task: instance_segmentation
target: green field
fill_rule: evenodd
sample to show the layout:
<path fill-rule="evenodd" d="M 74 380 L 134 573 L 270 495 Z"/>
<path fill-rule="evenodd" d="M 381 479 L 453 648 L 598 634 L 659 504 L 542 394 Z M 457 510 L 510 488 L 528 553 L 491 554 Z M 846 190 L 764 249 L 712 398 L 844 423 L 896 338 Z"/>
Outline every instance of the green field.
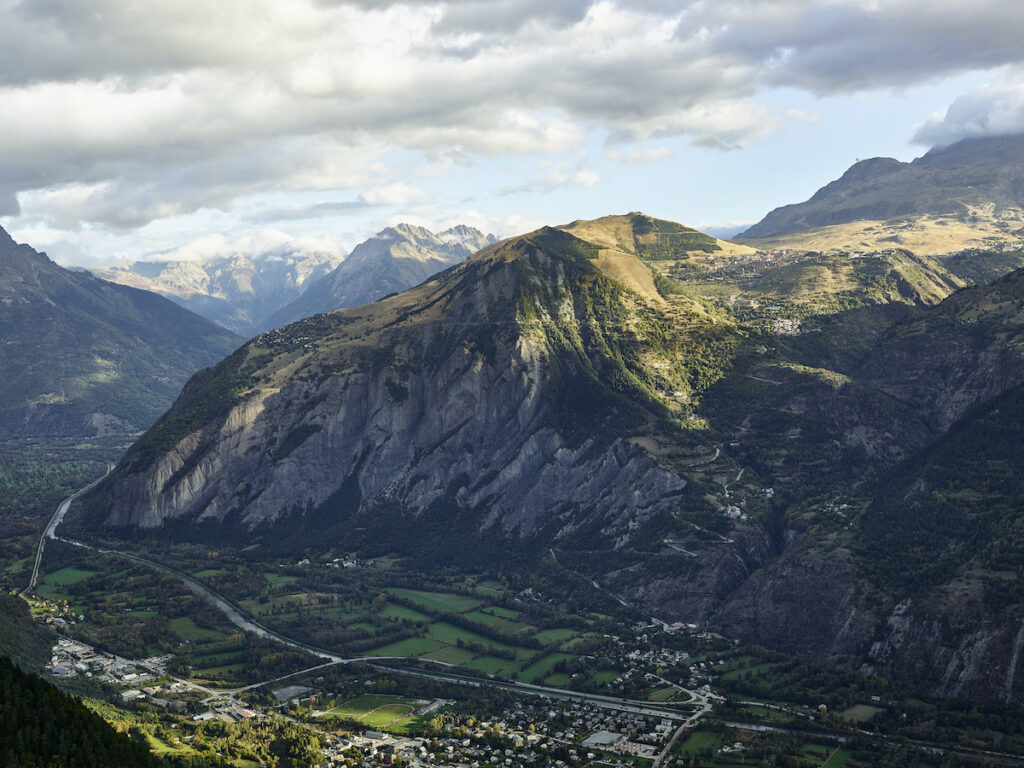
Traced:
<path fill-rule="evenodd" d="M 475 654 L 468 650 L 449 646 L 445 646 L 425 654 L 421 657 L 446 663 L 464 666 L 473 659 Z"/>
<path fill-rule="evenodd" d="M 535 682 L 539 683 L 550 674 L 553 666 L 560 661 L 568 661 L 575 658 L 569 654 L 563 653 L 555 653 L 544 657 L 522 670 L 519 675 L 519 679 L 527 682 Z"/>
<path fill-rule="evenodd" d="M 44 585 L 60 586 L 61 587 L 76 584 L 97 573 L 97 571 L 80 569 L 71 567 L 66 567 L 54 572 L 47 574 L 43 580 Z"/>
<path fill-rule="evenodd" d="M 514 634 L 527 632 L 534 628 L 526 624 L 501 617 L 482 611 L 477 610 L 468 612 L 463 615 L 473 621 L 489 626 L 501 631 Z"/>
<path fill-rule="evenodd" d="M 419 612 L 407 607 L 391 603 L 388 603 L 384 609 L 380 612 L 380 616 L 387 619 L 400 620 L 407 619 L 416 622 L 429 621 L 429 617 Z"/>
<path fill-rule="evenodd" d="M 464 664 L 468 668 L 491 675 L 499 675 L 510 678 L 515 676 L 518 671 L 520 666 L 517 662 L 490 656 L 479 656 Z"/>
<path fill-rule="evenodd" d="M 662 702 L 666 702 L 673 698 L 678 692 L 676 688 L 669 686 L 650 693 L 648 697 L 649 701 Z"/>
<path fill-rule="evenodd" d="M 557 642 L 561 643 L 574 638 L 578 635 L 574 630 L 562 628 L 555 628 L 541 631 L 534 636 L 542 645 L 546 645 Z"/>
<path fill-rule="evenodd" d="M 416 700 L 384 695 L 371 694 L 362 696 L 339 705 L 324 714 L 335 715 L 356 719 L 374 729 L 401 729 L 402 725 L 408 723 L 413 713 L 423 702 Z"/>
<path fill-rule="evenodd" d="M 705 749 L 716 750 L 720 743 L 720 734 L 706 731 L 697 731 L 692 734 L 677 748 L 682 754 L 687 755 L 696 754 Z"/>
<path fill-rule="evenodd" d="M 468 597 L 450 593 L 431 592 L 401 588 L 389 587 L 385 591 L 435 611 L 460 613 L 474 609 L 481 605 L 481 601 Z"/>
<path fill-rule="evenodd" d="M 850 759 L 852 755 L 851 751 L 846 749 L 838 749 L 835 753 L 822 768 L 842 768 Z"/>
<path fill-rule="evenodd" d="M 482 582 L 476 586 L 476 591 L 482 594 L 489 595 L 500 595 L 504 594 L 506 590 L 504 586 L 499 582 L 491 580 Z"/>
<path fill-rule="evenodd" d="M 591 678 L 592 682 L 599 685 L 605 685 L 618 678 L 620 673 L 615 670 L 603 670 L 595 673 Z"/>
<path fill-rule="evenodd" d="M 296 582 L 298 578 L 294 576 L 278 574 L 273 572 L 264 572 L 263 575 L 267 582 L 273 587 L 289 584 Z"/>
<path fill-rule="evenodd" d="M 442 622 L 429 625 L 427 637 L 449 645 L 457 645 L 459 639 L 495 649 L 504 650 L 511 650 L 510 646 L 504 644 L 467 630 Z"/>
<path fill-rule="evenodd" d="M 222 569 L 204 569 L 193 574 L 195 578 L 202 580 L 207 579 L 216 578 L 224 574 L 226 571 Z"/>
<path fill-rule="evenodd" d="M 415 711 L 416 707 L 402 704 L 389 704 L 381 707 L 361 717 L 360 720 L 373 728 L 380 729 L 386 728 L 392 724 L 409 716 Z"/>
<path fill-rule="evenodd" d="M 411 657 L 424 655 L 443 647 L 443 643 L 434 640 L 423 638 L 407 638 L 385 646 L 365 652 L 366 656 L 398 656 Z"/>
<path fill-rule="evenodd" d="M 177 617 L 168 621 L 168 628 L 182 639 L 194 643 L 198 643 L 218 641 L 226 639 L 226 635 L 219 631 L 202 628 L 196 625 L 192 618 L 187 617 Z"/>

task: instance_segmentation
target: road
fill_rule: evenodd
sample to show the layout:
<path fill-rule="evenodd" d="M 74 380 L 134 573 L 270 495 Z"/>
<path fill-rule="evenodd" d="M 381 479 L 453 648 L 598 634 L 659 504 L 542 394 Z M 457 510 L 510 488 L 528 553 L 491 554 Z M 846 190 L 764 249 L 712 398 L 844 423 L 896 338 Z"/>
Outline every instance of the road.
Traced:
<path fill-rule="evenodd" d="M 392 666 L 372 665 L 380 671 L 449 682 L 477 687 L 487 686 L 517 693 L 574 702 L 587 703 L 600 708 L 628 712 L 667 719 L 687 721 L 692 720 L 695 714 L 668 708 L 662 708 L 645 701 L 625 699 L 526 683 L 521 683 L 474 677 L 452 673 L 413 669 Z M 373 658 L 365 658 L 363 662 L 371 662 Z"/>
<path fill-rule="evenodd" d="M 27 595 L 31 593 L 37 585 L 41 562 L 47 539 L 56 539 L 55 531 L 63 520 L 72 502 L 80 495 L 95 486 L 111 472 L 115 465 L 108 462 L 106 472 L 99 478 L 61 502 L 40 537 L 31 578 L 29 585 L 21 594 Z"/>

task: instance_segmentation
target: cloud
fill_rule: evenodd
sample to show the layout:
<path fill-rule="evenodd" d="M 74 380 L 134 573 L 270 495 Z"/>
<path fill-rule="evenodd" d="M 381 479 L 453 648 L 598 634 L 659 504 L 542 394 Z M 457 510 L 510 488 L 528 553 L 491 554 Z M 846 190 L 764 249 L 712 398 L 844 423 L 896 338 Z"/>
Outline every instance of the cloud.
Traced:
<path fill-rule="evenodd" d="M 1007 73 L 977 89 L 954 100 L 947 109 L 931 118 L 917 130 L 913 138 L 915 142 L 932 146 L 948 145 L 965 138 L 1024 133 L 1024 71 Z"/>
<path fill-rule="evenodd" d="M 291 253 L 312 253 L 327 254 L 340 259 L 345 255 L 338 243 L 322 238 L 298 237 L 276 229 L 264 229 L 256 233 L 232 239 L 219 235 L 210 235 L 167 250 L 150 253 L 143 257 L 143 261 L 206 261 L 219 258 L 243 257 L 254 260 L 273 259 Z"/>
<path fill-rule="evenodd" d="M 396 182 L 368 190 L 360 195 L 360 199 L 369 205 L 380 206 L 412 206 L 426 203 L 430 201 L 430 196 L 422 189 L 400 182 Z"/>
<path fill-rule="evenodd" d="M 615 149 L 610 149 L 605 152 L 605 156 L 621 164 L 636 164 L 657 162 L 671 158 L 674 153 L 669 147 L 658 147 L 649 149 L 634 149 L 625 154 Z"/>
<path fill-rule="evenodd" d="M 789 88 L 822 95 L 904 88 L 940 77 L 1024 63 L 1018 32 L 1024 25 L 1024 4 L 993 0 L 814 0 L 566 0 L 404 0 L 388 3 L 360 0 L 155 0 L 140 4 L 118 0 L 0 0 L 0 215 L 31 216 L 69 230 L 86 223 L 125 230 L 207 209 L 230 210 L 252 197 L 277 191 L 329 191 L 340 199 L 363 192 L 367 205 L 418 205 L 428 200 L 395 186 L 428 163 L 468 166 L 482 158 L 511 156 L 548 157 L 575 151 L 592 139 L 607 140 L 610 158 L 625 162 L 656 162 L 659 149 L 626 151 L 620 146 L 687 136 L 695 146 L 722 149 L 746 147 L 783 123 L 808 117 L 758 102 L 759 95 Z M 980 127 L 969 96 L 941 120 Z M 1013 120 L 1012 92 L 1007 91 L 1005 108 L 993 104 L 986 127 Z M 547 183 L 595 185 L 597 178 L 577 172 Z M 295 217 L 328 213 L 315 207 L 292 211 Z M 921 135 L 940 132 L 938 121 Z"/>

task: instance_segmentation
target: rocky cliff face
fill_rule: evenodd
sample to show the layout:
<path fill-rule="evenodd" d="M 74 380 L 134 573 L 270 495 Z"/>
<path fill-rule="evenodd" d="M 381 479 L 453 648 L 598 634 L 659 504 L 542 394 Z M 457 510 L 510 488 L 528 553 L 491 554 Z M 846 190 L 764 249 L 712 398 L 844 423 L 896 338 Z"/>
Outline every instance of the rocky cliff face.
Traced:
<path fill-rule="evenodd" d="M 582 409 L 600 431 L 601 422 L 627 418 L 620 410 L 635 408 L 629 418 L 638 424 L 645 416 L 642 406 L 605 393 L 594 371 L 616 366 L 614 357 L 585 340 L 594 320 L 590 290 L 616 291 L 587 260 L 554 252 L 543 236 L 504 244 L 466 267 L 412 292 L 360 310 L 350 310 L 265 334 L 251 341 L 243 367 L 267 360 L 249 374 L 250 390 L 213 419 L 187 427 L 149 461 L 140 460 L 146 441 L 126 457 L 126 467 L 111 484 L 111 524 L 155 527 L 170 519 L 234 521 L 251 528 L 327 505 L 346 481 L 354 486 L 356 501 L 338 514 L 364 513 L 387 502 L 421 516 L 441 501 L 469 510 L 485 510 L 478 526 L 525 538 L 547 526 L 556 541 L 595 525 L 606 540 L 624 545 L 633 529 L 658 511 L 671 508 L 685 482 L 640 448 L 621 439 L 579 434 L 570 428 Z M 608 402 L 569 402 L 557 393 L 589 384 Z M 312 322 L 324 325 L 314 336 Z"/>

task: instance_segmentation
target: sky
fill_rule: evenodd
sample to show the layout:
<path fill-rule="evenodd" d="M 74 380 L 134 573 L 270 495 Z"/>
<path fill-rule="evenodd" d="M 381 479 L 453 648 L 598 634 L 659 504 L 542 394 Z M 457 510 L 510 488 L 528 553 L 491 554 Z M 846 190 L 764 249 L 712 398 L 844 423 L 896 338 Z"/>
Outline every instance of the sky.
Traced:
<path fill-rule="evenodd" d="M 385 226 L 405 221 L 439 230 L 462 222 L 505 237 L 546 225 L 636 210 L 716 232 L 726 232 L 756 221 L 774 207 L 803 200 L 859 159 L 882 155 L 907 160 L 960 138 L 1024 131 L 1024 3 L 1013 0 L 475 0 L 381 2 L 354 0 L 0 0 L 0 226 L 65 265 L 98 266 L 131 259 L 187 258 L 292 249 L 344 252 Z"/>

